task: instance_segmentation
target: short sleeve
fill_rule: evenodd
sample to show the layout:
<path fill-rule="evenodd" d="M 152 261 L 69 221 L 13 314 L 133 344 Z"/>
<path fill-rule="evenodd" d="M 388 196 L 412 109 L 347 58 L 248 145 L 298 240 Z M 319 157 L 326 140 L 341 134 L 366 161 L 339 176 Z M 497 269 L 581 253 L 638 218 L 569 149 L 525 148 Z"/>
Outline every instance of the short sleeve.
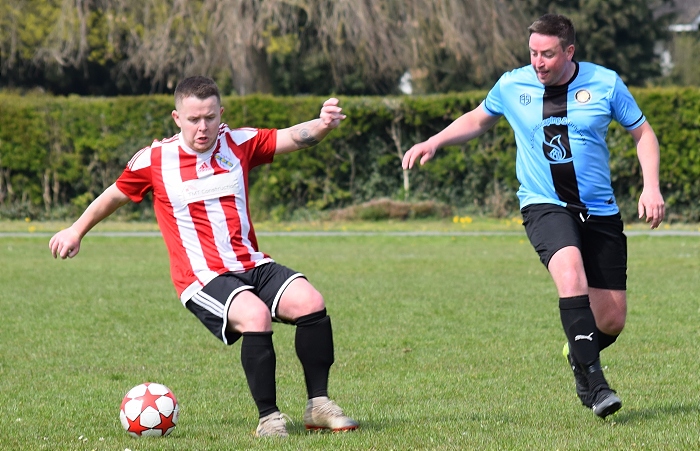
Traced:
<path fill-rule="evenodd" d="M 646 119 L 629 90 L 620 77 L 616 75 L 616 80 L 611 99 L 611 103 L 612 117 L 623 126 L 626 130 L 632 130 L 638 127 L 644 123 Z"/>
<path fill-rule="evenodd" d="M 482 107 L 487 114 L 494 116 L 502 115 L 504 114 L 502 98 L 501 97 L 501 84 L 502 76 L 488 93 L 486 98 L 484 102 L 482 103 Z"/>
<path fill-rule="evenodd" d="M 146 194 L 151 190 L 153 186 L 152 182 L 151 159 L 152 147 L 146 147 L 135 154 L 129 162 L 123 172 L 117 180 L 116 185 L 118 189 L 130 198 L 133 202 L 137 203 L 141 202 Z"/>

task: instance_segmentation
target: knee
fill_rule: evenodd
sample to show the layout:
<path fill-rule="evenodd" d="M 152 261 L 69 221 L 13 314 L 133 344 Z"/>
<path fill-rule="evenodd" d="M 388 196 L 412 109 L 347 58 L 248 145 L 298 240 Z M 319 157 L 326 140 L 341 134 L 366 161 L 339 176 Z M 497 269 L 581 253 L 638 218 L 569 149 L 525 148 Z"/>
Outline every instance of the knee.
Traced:
<path fill-rule="evenodd" d="M 596 318 L 596 325 L 601 332 L 615 336 L 620 334 L 624 328 L 626 323 L 626 311 L 623 309 L 616 308 L 618 309 L 608 309 L 603 314 Z"/>
<path fill-rule="evenodd" d="M 305 290 L 296 290 L 292 293 L 285 293 L 279 305 L 277 313 L 282 318 L 288 321 L 294 322 L 301 317 L 313 313 L 321 311 L 325 308 L 325 302 L 323 296 L 315 289 L 309 285 Z"/>
<path fill-rule="evenodd" d="M 258 302 L 245 303 L 247 305 L 237 305 L 233 304 L 229 310 L 228 314 L 229 326 L 240 333 L 249 332 L 266 332 L 272 330 L 271 326 L 272 320 L 270 311 L 264 303 L 260 301 Z"/>
<path fill-rule="evenodd" d="M 311 289 L 296 299 L 296 318 L 323 310 L 325 307 L 325 302 L 323 297 L 316 289 Z"/>
<path fill-rule="evenodd" d="M 602 332 L 611 335 L 619 335 L 625 327 L 627 310 L 626 297 L 625 293 L 621 291 L 599 290 L 601 289 L 591 288 L 589 293 L 591 302 L 591 307 L 593 311 L 598 329 Z"/>
<path fill-rule="evenodd" d="M 598 329 L 606 334 L 615 336 L 620 334 L 625 327 L 626 319 L 626 315 L 619 313 L 614 314 L 609 314 L 605 317 L 600 320 L 597 325 Z"/>

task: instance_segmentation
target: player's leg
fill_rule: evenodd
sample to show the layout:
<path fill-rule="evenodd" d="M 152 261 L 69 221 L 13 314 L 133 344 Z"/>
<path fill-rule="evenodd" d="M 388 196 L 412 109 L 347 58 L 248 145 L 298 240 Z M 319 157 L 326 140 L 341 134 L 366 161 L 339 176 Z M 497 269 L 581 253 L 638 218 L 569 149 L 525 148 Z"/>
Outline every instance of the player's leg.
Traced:
<path fill-rule="evenodd" d="M 186 303 L 186 307 L 191 311 L 219 338 L 229 346 L 242 337 L 241 352 L 241 363 L 254 401 L 259 411 L 259 425 L 255 433 L 259 436 L 286 436 L 285 418 L 276 405 L 276 391 L 275 380 L 276 358 L 272 341 L 271 316 L 269 309 L 262 300 L 249 290 L 254 288 L 235 274 L 227 273 L 216 277 Z"/>
<path fill-rule="evenodd" d="M 590 303 L 587 276 L 581 251 L 581 231 L 580 216 L 562 207 L 554 205 L 533 205 L 523 210 L 524 224 L 530 241 L 550 273 L 559 294 L 560 319 L 568 341 L 568 357 L 575 377 L 577 393 L 583 404 L 592 408 L 597 415 L 604 417 L 617 410 L 622 405 L 605 380 L 600 364 L 598 338 L 595 319 Z"/>
<path fill-rule="evenodd" d="M 333 401 L 328 398 L 328 382 L 330 369 L 334 361 L 333 331 L 330 318 L 327 314 L 323 297 L 305 278 L 295 278 L 284 290 L 279 302 L 277 313 L 281 319 L 296 324 L 295 348 L 304 372 L 308 398 L 307 406 L 304 415 L 306 429 L 330 429 L 336 431 L 355 430 L 359 423 L 344 414 L 343 410 Z"/>
<path fill-rule="evenodd" d="M 627 309 L 626 295 L 626 291 L 622 290 L 612 290 L 589 287 L 589 293 L 591 308 L 595 317 L 598 331 L 598 336 L 599 348 L 601 351 L 615 342 L 625 326 Z"/>
<path fill-rule="evenodd" d="M 332 327 L 330 318 L 327 314 L 323 297 L 305 278 L 297 278 L 288 285 L 281 296 L 277 311 L 278 318 L 296 325 L 295 340 L 295 350 L 304 370 L 308 399 L 321 396 L 328 396 L 328 380 L 330 368 L 334 362 L 334 351 Z"/>
<path fill-rule="evenodd" d="M 588 278 L 590 300 L 599 333 L 599 347 L 601 351 L 614 343 L 625 326 L 627 309 L 626 288 L 627 254 L 627 244 L 622 221 L 619 214 L 610 216 L 591 216 L 587 222 L 583 234 L 583 256 Z"/>
<path fill-rule="evenodd" d="M 229 328 L 242 335 L 241 354 L 241 361 L 251 393 L 258 409 L 260 419 L 279 411 L 276 402 L 276 387 L 275 383 L 276 357 L 272 340 L 271 317 L 269 310 L 263 301 L 250 291 L 242 291 L 233 298 L 228 312 Z"/>
<path fill-rule="evenodd" d="M 250 291 L 242 291 L 234 297 L 229 310 L 229 327 L 242 335 L 241 356 L 241 361 L 249 388 L 259 412 L 259 423 L 255 433 L 259 437 L 284 437 L 288 435 L 286 428 L 287 416 L 281 413 L 276 403 L 276 355 L 273 347 L 271 324 L 272 320 L 269 308 L 261 299 Z"/>

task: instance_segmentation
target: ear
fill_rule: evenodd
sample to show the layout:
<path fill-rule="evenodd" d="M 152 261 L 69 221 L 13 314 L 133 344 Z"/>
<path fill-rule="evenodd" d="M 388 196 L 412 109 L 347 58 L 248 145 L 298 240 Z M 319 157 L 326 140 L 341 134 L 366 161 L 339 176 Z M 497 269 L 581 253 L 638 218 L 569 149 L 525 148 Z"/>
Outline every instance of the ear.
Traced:
<path fill-rule="evenodd" d="M 176 111 L 178 110 L 173 110 L 171 114 L 173 119 L 178 127 L 182 129 L 181 124 L 178 112 Z"/>
<path fill-rule="evenodd" d="M 573 58 L 575 52 L 575 48 L 574 45 L 569 45 L 566 49 L 566 55 L 568 60 L 571 61 Z"/>

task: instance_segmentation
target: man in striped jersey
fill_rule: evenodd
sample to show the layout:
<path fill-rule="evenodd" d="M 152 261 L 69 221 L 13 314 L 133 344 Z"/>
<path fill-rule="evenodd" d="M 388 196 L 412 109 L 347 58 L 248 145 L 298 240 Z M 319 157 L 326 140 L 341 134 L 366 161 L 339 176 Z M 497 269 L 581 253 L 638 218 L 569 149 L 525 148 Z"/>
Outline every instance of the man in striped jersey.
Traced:
<path fill-rule="evenodd" d="M 574 61 L 575 30 L 570 20 L 562 15 L 546 14 L 530 25 L 529 47 L 531 64 L 504 74 L 490 91 L 481 105 L 460 117 L 439 133 L 408 150 L 403 159 L 403 169 L 411 168 L 417 160 L 424 165 L 441 147 L 462 143 L 481 135 L 504 116 L 514 130 L 517 148 L 516 173 L 521 185 L 518 192 L 523 221 L 529 239 L 552 277 L 558 292 L 561 321 L 567 338 L 565 352 L 574 373 L 576 390 L 581 402 L 602 419 L 615 412 L 623 405 L 602 374 L 599 353 L 615 341 L 625 325 L 627 248 L 623 225 L 610 181 L 609 152 L 605 139 L 611 119 L 619 122 L 634 138 L 643 177 L 643 189 L 638 202 L 638 217 L 645 217 L 653 230 L 665 216 L 664 204 L 659 185 L 659 145 L 654 132 L 621 79 L 615 72 L 594 64 Z"/>
<path fill-rule="evenodd" d="M 54 257 L 71 258 L 78 254 L 82 237 L 99 222 L 130 201 L 139 202 L 152 191 L 155 214 L 170 256 L 171 277 L 181 301 L 214 335 L 229 346 L 242 337 L 241 360 L 251 393 L 260 414 L 256 436 L 287 437 L 286 416 L 277 408 L 275 378 L 276 358 L 273 345 L 271 323 L 275 321 L 296 325 L 295 348 L 304 372 L 308 398 L 304 418 L 306 429 L 355 430 L 359 423 L 346 415 L 336 403 L 328 398 L 328 376 L 334 357 L 332 329 L 322 296 L 303 275 L 277 263 L 259 250 L 250 215 L 248 192 L 248 173 L 255 166 L 271 163 L 275 155 L 296 151 L 317 144 L 346 118 L 336 98 L 324 101 L 319 118 L 283 129 L 230 128 L 221 122 L 223 110 L 217 85 L 211 78 L 198 76 L 183 79 L 175 89 L 175 109 L 171 115 L 181 131 L 178 135 L 153 143 L 135 154 L 119 178 L 92 203 L 72 226 L 57 233 L 50 240 L 49 247 Z"/>

